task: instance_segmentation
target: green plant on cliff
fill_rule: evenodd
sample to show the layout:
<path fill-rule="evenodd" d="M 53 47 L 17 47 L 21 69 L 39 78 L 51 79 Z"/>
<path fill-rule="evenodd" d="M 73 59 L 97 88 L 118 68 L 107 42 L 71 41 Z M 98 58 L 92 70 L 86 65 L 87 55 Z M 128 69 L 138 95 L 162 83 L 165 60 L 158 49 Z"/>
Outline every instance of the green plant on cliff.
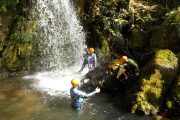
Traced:
<path fill-rule="evenodd" d="M 37 34 L 37 27 L 38 25 L 35 17 L 36 15 L 36 13 L 33 9 L 28 17 L 28 19 L 22 16 L 17 17 L 17 21 L 13 28 L 13 29 L 11 33 L 7 44 L 2 56 L 3 58 L 3 68 L 4 68 L 9 72 L 13 72 L 25 70 L 29 70 L 30 69 L 31 59 L 30 59 L 33 53 L 33 47 L 32 47 L 35 41 L 34 40 Z"/>
<path fill-rule="evenodd" d="M 106 46 L 111 44 L 108 43 L 113 43 L 110 45 L 116 49 L 119 49 L 119 47 L 123 46 L 125 40 L 124 39 L 122 33 L 122 29 L 130 23 L 127 20 L 128 15 L 128 11 L 126 10 L 128 3 L 127 1 L 123 0 L 108 0 L 104 1 L 98 0 L 94 0 L 90 6 L 91 6 L 89 11 L 85 13 L 86 18 L 85 19 L 87 20 L 85 24 L 85 26 L 87 26 L 91 28 L 91 31 L 95 32 L 98 35 L 99 39 L 96 39 L 97 43 L 100 43 L 100 48 L 103 48 L 103 54 L 108 52 L 104 52 L 105 49 L 104 48 L 109 48 L 109 46 L 107 47 Z M 99 34 L 98 31 L 101 31 Z"/>
<path fill-rule="evenodd" d="M 4 13 L 8 11 L 13 11 L 14 13 L 17 9 L 17 5 L 19 2 L 19 0 L 1 0 L 0 3 L 0 13 Z"/>
<path fill-rule="evenodd" d="M 180 38 L 180 7 L 179 7 L 175 9 L 174 9 L 166 14 L 166 16 L 167 16 L 165 21 L 164 24 L 170 24 L 175 26 L 177 28 L 173 30 L 178 32 L 176 33 L 178 34 L 177 37 Z"/>
<path fill-rule="evenodd" d="M 150 4 L 147 2 L 142 0 L 138 1 L 130 0 L 129 6 L 129 10 L 131 14 L 131 22 L 132 24 L 137 26 L 141 28 L 142 29 L 140 30 L 147 31 L 151 30 L 153 25 L 156 24 L 161 23 L 163 20 L 162 16 L 165 15 L 166 11 L 166 9 L 164 9 L 161 5 L 157 4 Z"/>
<path fill-rule="evenodd" d="M 168 22 L 175 23 L 179 23 L 180 21 L 180 7 L 178 7 L 178 8 L 173 10 L 166 14 L 167 17 L 165 22 L 167 23 Z"/>

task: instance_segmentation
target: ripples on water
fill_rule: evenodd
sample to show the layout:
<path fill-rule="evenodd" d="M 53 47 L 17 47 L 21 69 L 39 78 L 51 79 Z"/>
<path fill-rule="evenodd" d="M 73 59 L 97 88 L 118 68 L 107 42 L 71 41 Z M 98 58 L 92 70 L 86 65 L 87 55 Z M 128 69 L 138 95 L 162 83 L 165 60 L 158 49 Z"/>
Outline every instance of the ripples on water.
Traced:
<path fill-rule="evenodd" d="M 69 94 L 69 90 L 71 86 L 70 81 L 72 77 L 83 77 L 78 74 L 73 74 L 66 71 L 61 72 L 55 71 L 57 72 L 50 72 L 40 73 L 23 77 L 15 77 L 0 81 L 0 120 L 79 120 L 77 119 L 84 120 L 136 120 L 134 119 L 141 120 L 146 120 L 150 118 L 138 116 L 123 112 L 115 108 L 108 98 L 110 98 L 106 94 L 102 94 L 102 93 L 85 100 L 85 103 L 83 107 L 83 112 L 79 113 L 71 108 L 71 100 Z"/>

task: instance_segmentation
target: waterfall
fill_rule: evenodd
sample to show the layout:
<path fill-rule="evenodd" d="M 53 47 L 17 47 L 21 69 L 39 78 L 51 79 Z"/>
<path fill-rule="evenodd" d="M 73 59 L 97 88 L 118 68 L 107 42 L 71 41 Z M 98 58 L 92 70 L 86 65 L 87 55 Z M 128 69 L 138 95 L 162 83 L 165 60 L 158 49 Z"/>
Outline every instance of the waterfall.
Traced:
<path fill-rule="evenodd" d="M 38 57 L 36 66 L 38 70 L 45 71 L 50 70 L 54 70 L 66 68 L 73 65 L 78 64 L 82 61 L 82 54 L 83 50 L 85 47 L 84 40 L 85 42 L 85 35 L 83 31 L 83 27 L 81 26 L 74 9 L 72 3 L 71 5 L 70 0 L 37 0 L 37 5 L 36 5 L 39 12 L 40 26 L 40 34 L 38 38 L 38 44 L 39 42 L 38 51 Z"/>
<path fill-rule="evenodd" d="M 56 95 L 58 94 L 65 95 L 69 94 L 69 90 L 71 86 L 70 79 L 81 79 L 85 73 L 78 73 L 81 67 L 82 59 L 82 55 L 84 51 L 85 45 L 85 35 L 83 31 L 83 27 L 80 24 L 73 7 L 69 0 L 37 0 L 37 4 L 36 6 L 39 12 L 40 36 L 39 34 L 38 41 L 39 45 L 38 46 L 38 53 L 37 57 L 35 61 L 35 67 L 39 72 L 33 75 L 24 76 L 23 78 L 37 81 L 32 85 L 33 88 L 38 90 L 43 91 L 52 95 Z"/>

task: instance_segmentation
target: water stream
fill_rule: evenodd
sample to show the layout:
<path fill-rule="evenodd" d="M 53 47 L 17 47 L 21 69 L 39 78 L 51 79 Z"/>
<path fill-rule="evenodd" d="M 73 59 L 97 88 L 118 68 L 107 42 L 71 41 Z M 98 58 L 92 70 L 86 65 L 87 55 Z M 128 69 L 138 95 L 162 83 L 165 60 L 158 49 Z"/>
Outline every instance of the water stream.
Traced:
<path fill-rule="evenodd" d="M 83 31 L 83 27 L 80 24 L 73 6 L 70 1 L 71 0 L 37 0 L 37 4 L 36 7 L 39 12 L 39 16 L 40 34 L 38 38 L 38 42 L 39 42 L 37 59 L 36 64 L 36 68 L 40 71 L 54 70 L 66 68 L 70 66 L 79 65 L 82 60 L 82 56 L 83 50 L 85 47 L 85 35 Z"/>

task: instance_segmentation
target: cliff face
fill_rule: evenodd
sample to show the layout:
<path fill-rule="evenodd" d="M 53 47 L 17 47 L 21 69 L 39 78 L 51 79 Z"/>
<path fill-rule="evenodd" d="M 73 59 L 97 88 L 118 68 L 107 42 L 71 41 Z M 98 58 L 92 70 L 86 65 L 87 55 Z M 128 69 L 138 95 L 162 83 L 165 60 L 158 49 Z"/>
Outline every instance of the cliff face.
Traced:
<path fill-rule="evenodd" d="M 33 4 L 29 1 L 20 1 L 14 0 L 10 2 L 6 1 L 7 0 L 2 0 L 0 6 L 0 28 L 1 26 L 0 33 L 0 64 L 1 62 L 0 68 L 1 72 L 0 73 L 0 78 L 8 77 L 10 75 L 17 74 L 15 73 L 29 71 L 30 69 L 31 64 L 30 60 L 32 56 L 33 52 L 33 44 L 35 44 L 34 40 L 33 42 L 35 35 L 36 37 L 37 23 L 35 17 L 38 14 L 33 10 L 32 5 Z"/>

